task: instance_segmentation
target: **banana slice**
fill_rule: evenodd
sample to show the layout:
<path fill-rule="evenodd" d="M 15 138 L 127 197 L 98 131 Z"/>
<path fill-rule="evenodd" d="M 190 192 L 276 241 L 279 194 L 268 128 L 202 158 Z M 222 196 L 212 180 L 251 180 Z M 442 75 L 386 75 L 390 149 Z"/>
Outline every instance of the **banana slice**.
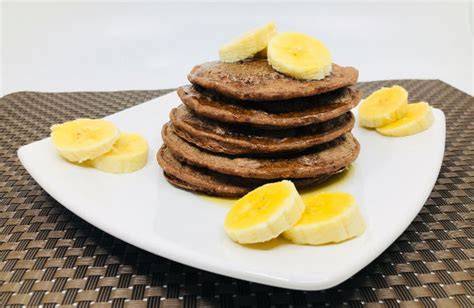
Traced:
<path fill-rule="evenodd" d="M 274 238 L 293 225 L 299 220 L 304 210 L 304 204 L 293 183 L 289 181 L 285 180 L 280 182 L 272 183 L 264 185 L 250 192 L 236 202 L 229 212 L 224 223 L 224 229 L 232 240 L 244 244 L 264 242 Z"/>
<path fill-rule="evenodd" d="M 408 94 L 406 90 L 399 86 L 396 85 L 389 88 L 384 87 L 374 92 L 370 95 L 360 104 L 359 110 L 359 117 L 360 125 L 365 127 L 372 128 L 381 127 L 397 120 L 403 117 L 407 111 L 408 99 Z"/>
<path fill-rule="evenodd" d="M 332 69 L 332 61 L 330 52 L 321 41 L 301 33 L 289 32 L 284 32 L 276 35 L 271 39 L 268 46 L 267 55 L 269 64 L 277 71 L 286 75 L 299 79 L 311 80 L 314 79 L 318 80 L 322 79 L 330 74 Z"/>
<path fill-rule="evenodd" d="M 118 138 L 120 133 L 117 127 L 112 123 L 108 121 L 96 119 L 78 119 L 66 122 L 62 124 L 56 124 L 51 127 L 51 136 L 53 144 L 61 156 L 70 161 L 80 163 L 86 160 L 95 158 L 109 151 L 114 143 Z"/>
<path fill-rule="evenodd" d="M 237 62 L 253 56 L 266 48 L 270 39 L 276 32 L 276 26 L 274 22 L 270 22 L 265 25 L 264 26 L 248 32 L 226 44 L 219 49 L 220 61 L 225 62 Z"/>
<path fill-rule="evenodd" d="M 412 135 L 425 130 L 430 127 L 434 120 L 431 106 L 425 102 L 416 103 L 408 104 L 407 111 L 405 115 L 400 119 L 396 121 L 376 129 L 380 133 L 387 136 L 394 136 L 396 137 Z"/>
<path fill-rule="evenodd" d="M 113 145 L 112 149 L 108 152 L 92 160 L 90 165 L 100 170 L 111 173 L 129 173 L 141 169 L 146 165 L 148 158 L 148 144 L 145 138 L 138 134 L 134 133 L 122 133 L 118 139 Z"/>
<path fill-rule="evenodd" d="M 365 223 L 359 209 L 356 204 L 355 200 L 350 194 L 337 192 L 328 192 L 312 196 L 304 200 L 306 208 L 301 219 L 291 228 L 283 233 L 284 237 L 297 244 L 304 244 L 317 245 L 340 242 L 357 236 L 363 233 L 365 229 Z"/>

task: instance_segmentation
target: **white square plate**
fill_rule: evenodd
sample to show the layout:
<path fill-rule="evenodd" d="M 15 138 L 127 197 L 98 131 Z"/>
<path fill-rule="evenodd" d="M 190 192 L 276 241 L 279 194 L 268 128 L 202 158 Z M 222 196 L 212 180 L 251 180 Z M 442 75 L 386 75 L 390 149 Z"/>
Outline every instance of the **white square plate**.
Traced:
<path fill-rule="evenodd" d="M 349 278 L 381 254 L 409 225 L 421 208 L 428 197 L 439 173 L 444 152 L 445 136 L 445 117 L 441 110 L 434 109 L 435 122 L 428 130 L 413 136 L 401 138 L 384 137 L 373 131 L 359 128 L 357 124 L 353 132 L 361 144 L 361 152 L 351 176 L 338 186 L 337 190 L 352 193 L 360 206 L 367 223 L 367 230 L 362 236 L 339 244 L 315 247 L 293 245 L 285 242 L 256 248 L 244 247 L 233 242 L 226 236 L 222 224 L 229 207 L 216 204 L 200 196 L 174 187 L 167 183 L 155 159 L 155 155 L 162 143 L 160 135 L 161 126 L 167 121 L 170 109 L 181 102 L 174 92 L 107 117 L 116 123 L 121 130 L 142 133 L 150 143 L 149 161 L 145 168 L 135 173 L 120 175 L 109 174 L 90 168 L 85 168 L 68 163 L 57 154 L 49 138 L 21 147 L 18 152 L 21 162 L 38 184 L 61 204 L 85 220 L 108 233 L 145 250 L 176 261 L 205 270 L 237 278 L 280 287 L 305 290 L 318 290 L 332 287 Z"/>

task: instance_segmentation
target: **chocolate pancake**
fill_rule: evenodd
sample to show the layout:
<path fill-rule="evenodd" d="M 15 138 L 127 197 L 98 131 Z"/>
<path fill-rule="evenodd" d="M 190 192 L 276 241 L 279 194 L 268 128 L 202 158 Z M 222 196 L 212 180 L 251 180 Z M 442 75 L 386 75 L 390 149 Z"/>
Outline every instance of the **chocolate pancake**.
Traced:
<path fill-rule="evenodd" d="M 249 178 L 269 179 L 292 178 L 311 178 L 326 174 L 335 172 L 347 166 L 357 158 L 360 149 L 360 145 L 351 133 L 347 133 L 340 137 L 330 142 L 314 147 L 295 156 L 271 158 L 232 157 L 220 154 L 211 153 L 189 143 L 177 135 L 173 126 L 170 122 L 163 126 L 162 135 L 164 142 L 174 157 L 189 164 L 209 169 L 220 173 Z"/>
<path fill-rule="evenodd" d="M 197 114 L 212 119 L 229 123 L 242 124 L 269 129 L 278 129 L 298 127 L 326 121 L 344 114 L 356 106 L 363 96 L 361 92 L 347 87 L 323 94 L 313 96 L 282 101 L 266 102 L 256 102 L 240 101 L 222 96 L 216 93 L 196 86 L 188 85 L 179 88 L 177 92 L 183 103 Z"/>
<path fill-rule="evenodd" d="M 166 178 L 172 185 L 192 191 L 202 192 L 210 195 L 226 197 L 238 197 L 242 196 L 253 189 L 268 182 L 260 179 L 249 179 L 225 175 L 201 168 L 195 167 L 185 163 L 181 162 L 173 157 L 167 147 L 163 145 L 157 154 L 157 158 L 158 162 L 163 169 Z M 333 174 L 322 175 L 315 178 L 301 179 L 292 180 L 297 188 L 304 188 L 314 185 L 326 180 L 333 175 L 344 170 L 342 169 Z"/>
<path fill-rule="evenodd" d="M 283 130 L 267 130 L 226 124 L 197 116 L 184 105 L 180 105 L 178 108 L 174 108 L 169 114 L 177 135 L 189 142 L 212 152 L 221 153 L 232 155 L 255 154 L 294 152 L 303 150 L 314 146 L 320 144 L 328 142 L 346 133 L 351 131 L 354 125 L 354 118 L 351 112 L 345 114 L 334 119 L 325 122 L 303 127 Z"/>
<path fill-rule="evenodd" d="M 357 82 L 358 76 L 358 72 L 355 68 L 349 67 L 343 67 L 333 64 L 332 73 L 322 80 L 298 80 L 279 73 L 272 68 L 266 60 L 251 60 L 234 63 L 210 62 L 195 66 L 188 76 L 188 80 L 192 83 L 217 92 L 226 96 L 235 98 L 240 100 L 269 101 L 289 99 L 293 98 L 311 96 L 322 93 L 329 92 L 347 86 L 353 85 Z"/>

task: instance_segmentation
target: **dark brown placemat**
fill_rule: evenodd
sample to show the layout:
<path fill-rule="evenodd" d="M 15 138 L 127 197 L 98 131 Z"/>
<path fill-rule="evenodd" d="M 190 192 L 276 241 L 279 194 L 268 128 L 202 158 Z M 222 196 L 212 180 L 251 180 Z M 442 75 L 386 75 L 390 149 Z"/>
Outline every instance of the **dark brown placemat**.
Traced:
<path fill-rule="evenodd" d="M 428 306 L 449 307 L 472 307 L 474 287 L 473 235 L 474 179 L 474 102 L 472 97 L 440 81 L 400 80 L 361 83 L 357 86 L 367 94 L 382 86 L 399 84 L 409 90 L 411 100 L 425 100 L 444 111 L 447 119 L 446 153 L 438 181 L 426 204 L 410 226 L 395 243 L 372 263 L 346 282 L 327 291 L 307 292 L 281 289 L 229 278 L 195 269 L 140 250 L 105 233 L 80 219 L 59 204 L 40 188 L 20 164 L 16 152 L 19 146 L 47 137 L 52 124 L 80 117 L 101 117 L 159 96 L 169 91 L 141 91 L 81 93 L 53 93 L 19 92 L 0 98 L 0 306 L 28 305 L 50 307 L 57 305 L 97 306 L 170 307 L 183 305 L 187 307 L 216 306 L 308 306 L 339 305 L 360 306 L 364 304 L 412 307 Z"/>

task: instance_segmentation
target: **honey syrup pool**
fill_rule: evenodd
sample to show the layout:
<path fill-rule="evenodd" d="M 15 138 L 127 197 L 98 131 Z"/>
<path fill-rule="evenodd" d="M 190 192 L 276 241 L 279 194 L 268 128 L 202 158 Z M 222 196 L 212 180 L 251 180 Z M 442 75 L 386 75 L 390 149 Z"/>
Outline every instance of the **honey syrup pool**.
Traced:
<path fill-rule="evenodd" d="M 303 199 L 304 200 L 322 192 L 334 191 L 338 189 L 343 184 L 354 175 L 355 171 L 355 166 L 353 163 L 342 172 L 333 176 L 328 180 L 322 183 L 317 184 L 312 187 L 299 190 L 299 192 Z M 207 201 L 216 205 L 231 207 L 238 198 L 230 198 L 216 197 L 199 194 L 200 197 Z"/>

